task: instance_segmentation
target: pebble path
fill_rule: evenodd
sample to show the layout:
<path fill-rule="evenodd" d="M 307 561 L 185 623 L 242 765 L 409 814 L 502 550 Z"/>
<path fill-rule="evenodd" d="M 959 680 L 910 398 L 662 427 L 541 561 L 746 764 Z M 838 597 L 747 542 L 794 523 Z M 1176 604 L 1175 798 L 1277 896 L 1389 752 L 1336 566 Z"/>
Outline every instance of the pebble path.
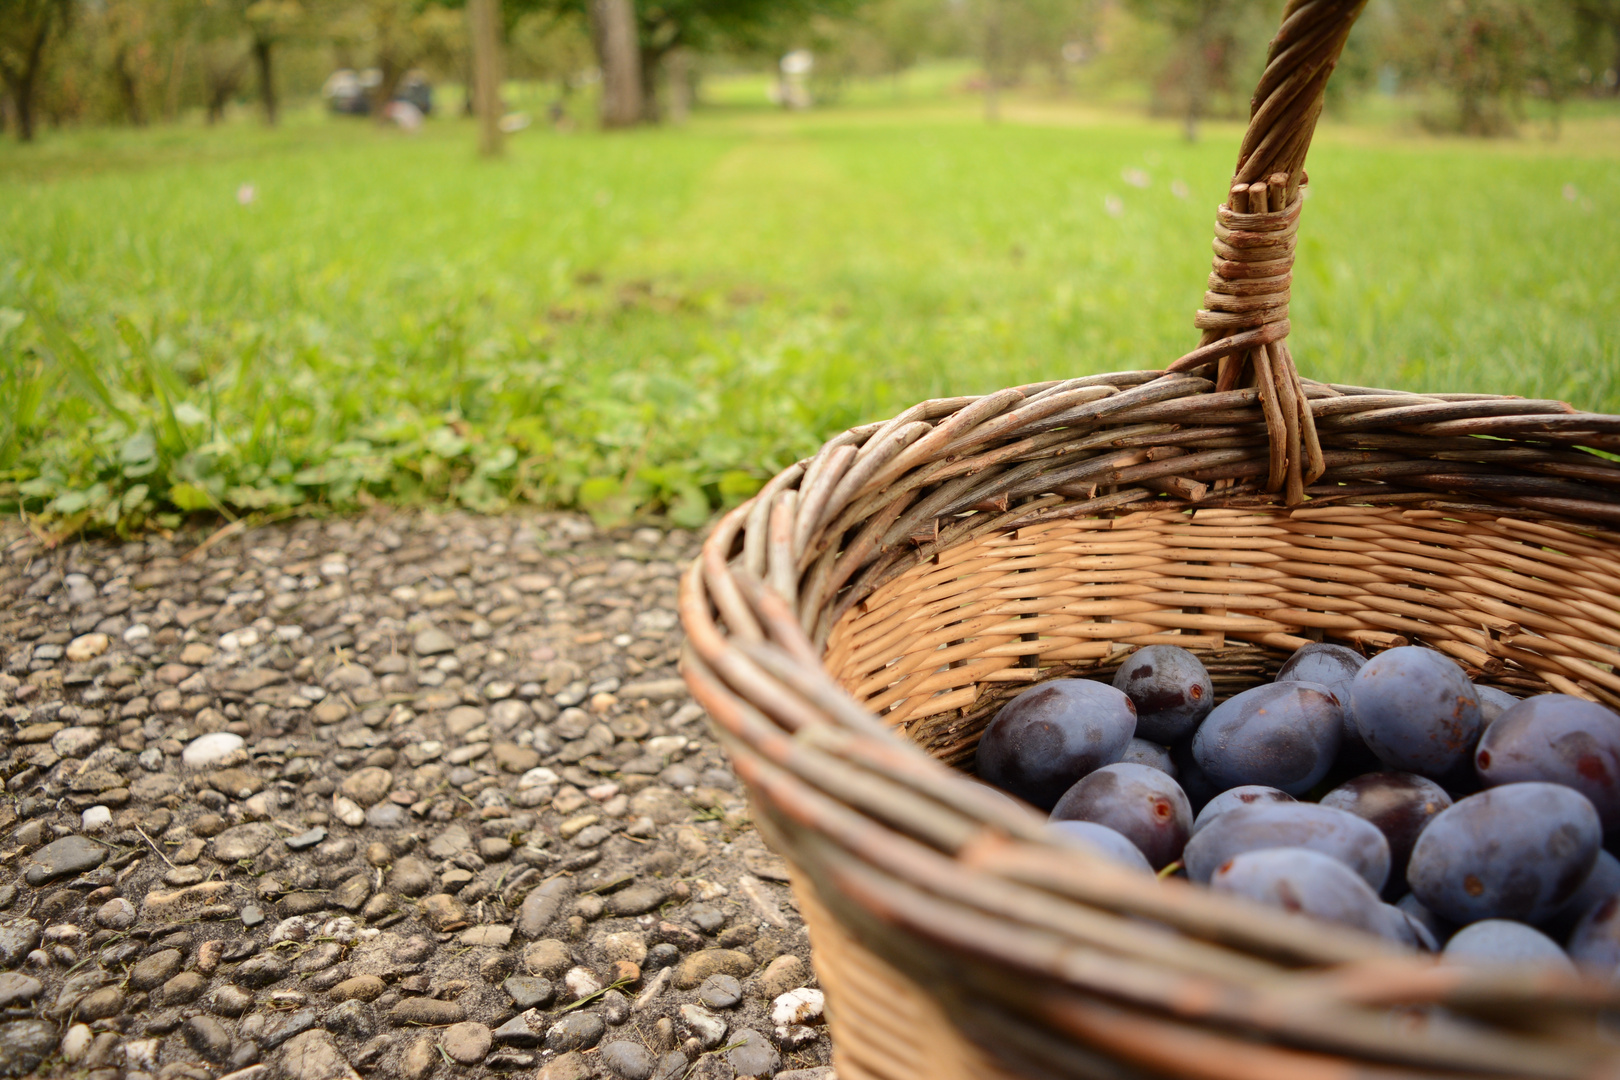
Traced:
<path fill-rule="evenodd" d="M 521 1077 L 525 1080 L 833 1079 L 821 1001 L 783 863 L 760 842 L 740 787 L 678 675 L 677 580 L 698 539 L 680 530 L 600 532 L 584 517 L 540 513 L 494 517 L 392 513 L 133 541 L 93 540 L 50 547 L 13 524 L 0 533 L 0 1076 L 69 1075 L 95 1080 L 323 1080 Z"/>

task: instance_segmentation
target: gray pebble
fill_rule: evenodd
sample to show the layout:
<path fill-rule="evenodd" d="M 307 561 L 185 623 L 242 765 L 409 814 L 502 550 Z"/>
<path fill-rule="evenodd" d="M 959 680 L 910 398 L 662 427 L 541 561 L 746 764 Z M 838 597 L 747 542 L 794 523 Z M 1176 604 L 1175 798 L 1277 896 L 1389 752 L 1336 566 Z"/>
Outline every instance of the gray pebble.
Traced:
<path fill-rule="evenodd" d="M 137 915 L 136 907 L 128 900 L 122 897 L 116 897 L 107 901 L 97 909 L 93 919 L 98 925 L 115 930 L 125 930 L 134 925 Z"/>
<path fill-rule="evenodd" d="M 0 924 L 0 968 L 14 968 L 31 952 L 39 946 L 39 921 L 31 918 L 9 918 Z"/>
<path fill-rule="evenodd" d="M 107 857 L 107 847 L 82 835 L 71 835 L 49 843 L 30 856 L 31 863 L 23 875 L 28 885 L 39 886 L 61 877 L 84 873 L 100 865 Z"/>
<path fill-rule="evenodd" d="M 762 1035 L 756 1031 L 744 1028 L 734 1033 L 730 1042 L 737 1044 L 727 1054 L 727 1059 L 740 1075 L 759 1077 L 771 1077 L 780 1066 L 780 1055 L 774 1046 Z"/>
<path fill-rule="evenodd" d="M 366 812 L 366 820 L 369 825 L 379 828 L 395 828 L 407 823 L 407 816 L 404 808 L 393 802 L 379 802 L 369 808 Z"/>
<path fill-rule="evenodd" d="M 257 1011 L 244 1019 L 239 1029 L 242 1035 L 252 1039 L 265 1049 L 272 1049 L 300 1034 L 318 1028 L 320 1021 L 320 1012 L 312 1007 L 289 1012 L 266 1013 Z"/>
<path fill-rule="evenodd" d="M 502 987 L 519 1010 L 526 1010 L 547 1005 L 553 999 L 555 992 L 553 985 L 549 980 L 539 976 L 519 975 L 507 979 L 502 983 Z"/>
<path fill-rule="evenodd" d="M 658 1064 L 652 1053 L 639 1044 L 626 1041 L 615 1041 L 603 1045 L 599 1052 L 599 1059 L 616 1076 L 626 1080 L 649 1080 Z"/>
<path fill-rule="evenodd" d="M 180 970 L 183 960 L 183 954 L 177 949 L 170 948 L 156 952 L 142 959 L 129 971 L 128 982 L 136 990 L 152 990 L 166 982 Z"/>
<path fill-rule="evenodd" d="M 558 1052 L 586 1049 L 595 1045 L 605 1032 L 605 1025 L 601 1017 L 594 1013 L 581 1011 L 568 1014 L 547 1029 L 545 1037 L 546 1049 Z"/>
<path fill-rule="evenodd" d="M 351 999 L 341 1003 L 327 1011 L 323 1019 L 323 1027 L 337 1034 L 346 1035 L 362 1041 L 369 1038 L 376 1032 L 377 1022 L 371 1006 L 361 1000 Z"/>
<path fill-rule="evenodd" d="M 703 1003 L 711 1008 L 723 1009 L 732 1007 L 741 999 L 742 993 L 741 983 L 735 977 L 725 974 L 717 974 L 706 978 L 699 988 L 699 998 Z"/>
<path fill-rule="evenodd" d="M 706 904 L 694 904 L 686 909 L 686 918 L 706 934 L 713 934 L 722 928 L 727 920 L 726 915 L 716 907 Z"/>
<path fill-rule="evenodd" d="M 0 1008 L 6 1008 L 31 1002 L 43 992 L 43 985 L 38 979 L 18 973 L 10 972 L 0 975 Z"/>
<path fill-rule="evenodd" d="M 444 1052 L 453 1060 L 464 1065 L 471 1065 L 482 1061 L 492 1046 L 492 1034 L 490 1029 L 481 1023 L 466 1021 L 453 1024 L 445 1029 L 440 1037 Z"/>
<path fill-rule="evenodd" d="M 413 649 L 418 656 L 433 656 L 453 652 L 456 647 L 455 641 L 441 629 L 430 627 L 418 633 L 413 641 Z"/>
<path fill-rule="evenodd" d="M 634 884 L 611 895 L 607 901 L 607 910 L 617 916 L 639 915 L 652 910 L 662 904 L 670 896 L 667 887 L 657 882 L 643 882 Z"/>
<path fill-rule="evenodd" d="M 252 989 L 263 989 L 286 977 L 290 972 L 290 964 L 276 953 L 267 953 L 247 959 L 232 973 L 231 978 L 237 985 Z"/>
<path fill-rule="evenodd" d="M 42 1020 L 29 1019 L 0 1024 L 0 1076 L 19 1077 L 31 1075 L 57 1046 L 58 1030 L 54 1024 Z"/>
<path fill-rule="evenodd" d="M 685 1054 L 679 1051 L 675 1051 L 665 1054 L 659 1059 L 652 1080 L 683 1080 L 688 1074 L 688 1059 Z"/>
<path fill-rule="evenodd" d="M 78 1003 L 77 1012 L 79 1018 L 89 1020 L 109 1019 L 118 1015 L 124 1008 L 126 999 L 121 989 L 115 985 L 100 988 L 84 996 Z"/>
<path fill-rule="evenodd" d="M 538 1047 L 543 1040 L 543 1019 L 537 1010 L 530 1009 L 504 1023 L 493 1032 L 493 1039 L 497 1044 L 521 1047 Z"/>
<path fill-rule="evenodd" d="M 284 841 L 287 847 L 296 851 L 312 847 L 321 843 L 327 836 L 327 829 L 320 827 L 315 827 L 304 833 Z"/>
<path fill-rule="evenodd" d="M 218 1063 L 229 1059 L 232 1046 L 232 1035 L 218 1019 L 205 1014 L 191 1017 L 182 1024 L 182 1036 L 187 1046 L 208 1060 Z"/>
<path fill-rule="evenodd" d="M 211 1011 L 218 1015 L 229 1017 L 239 1017 L 253 1006 L 253 995 L 239 987 L 227 985 L 219 987 L 213 991 L 210 1000 Z"/>

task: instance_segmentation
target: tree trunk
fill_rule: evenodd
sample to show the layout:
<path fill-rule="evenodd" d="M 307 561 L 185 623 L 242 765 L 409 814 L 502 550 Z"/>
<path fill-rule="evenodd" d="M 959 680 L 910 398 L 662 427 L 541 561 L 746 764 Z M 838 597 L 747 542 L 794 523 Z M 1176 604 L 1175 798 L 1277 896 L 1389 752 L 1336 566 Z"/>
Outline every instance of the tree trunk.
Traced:
<path fill-rule="evenodd" d="M 1184 135 L 1187 142 L 1192 143 L 1198 140 L 1198 128 L 1204 101 L 1209 85 L 1209 54 L 1214 16 L 1214 3 L 1206 0 L 1195 28 L 1188 68 L 1186 89 L 1187 95 Z"/>
<path fill-rule="evenodd" d="M 667 49 L 643 49 L 638 49 L 641 94 L 639 118 L 647 124 L 658 124 L 664 119 L 659 90 L 660 78 Z"/>
<path fill-rule="evenodd" d="M 635 14 L 631 0 L 589 0 L 588 6 L 592 35 L 602 73 L 601 121 L 603 128 L 631 127 L 642 119 L 644 111 L 643 67 Z"/>
<path fill-rule="evenodd" d="M 1002 33 L 1000 0 L 988 0 L 984 33 L 983 60 L 985 72 L 984 99 L 986 122 L 993 124 L 999 122 L 999 78 L 1002 61 Z"/>
<path fill-rule="evenodd" d="M 165 122 L 173 122 L 178 115 L 181 90 L 181 80 L 184 72 L 188 43 L 188 39 L 182 38 L 174 45 L 171 55 L 171 64 L 166 87 L 163 110 Z"/>
<path fill-rule="evenodd" d="M 500 99 L 501 65 L 499 30 L 500 25 L 499 0 L 469 0 L 468 7 L 471 34 L 474 77 L 472 90 L 479 123 L 479 153 L 487 157 L 499 156 L 502 151 L 502 133 L 499 126 L 501 112 Z"/>
<path fill-rule="evenodd" d="M 380 78 L 378 85 L 373 91 L 372 104 L 372 117 L 377 123 L 386 125 L 389 121 L 389 107 L 394 100 L 407 68 L 392 56 L 385 54 L 378 58 L 377 66 L 379 70 Z"/>
<path fill-rule="evenodd" d="M 33 141 L 34 136 L 33 81 L 31 78 L 13 88 L 12 93 L 17 124 L 18 140 L 25 143 Z"/>
<path fill-rule="evenodd" d="M 258 76 L 260 94 L 266 124 L 273 126 L 278 122 L 278 107 L 273 75 L 272 56 L 272 42 L 268 39 L 255 36 L 253 43 L 253 54 Z"/>
<path fill-rule="evenodd" d="M 35 133 L 34 98 L 39 75 L 42 69 L 45 47 L 50 34 L 54 5 L 43 7 L 21 68 L 0 67 L 0 72 L 11 96 L 19 142 L 32 142 Z"/>
<path fill-rule="evenodd" d="M 139 87 L 134 73 L 130 69 L 127 47 L 120 47 L 115 55 L 114 66 L 114 75 L 120 97 L 124 106 L 128 122 L 134 127 L 144 127 L 146 122 L 144 111 L 140 99 Z"/>
<path fill-rule="evenodd" d="M 692 73 L 690 53 L 685 48 L 678 48 L 671 51 L 668 56 L 667 70 L 669 91 L 668 96 L 668 117 L 674 123 L 684 123 L 688 117 L 692 98 Z"/>
<path fill-rule="evenodd" d="M 206 117 L 207 124 L 211 127 L 223 119 L 228 101 L 236 87 L 236 79 L 228 75 L 223 77 L 211 72 L 207 74 L 208 86 Z"/>

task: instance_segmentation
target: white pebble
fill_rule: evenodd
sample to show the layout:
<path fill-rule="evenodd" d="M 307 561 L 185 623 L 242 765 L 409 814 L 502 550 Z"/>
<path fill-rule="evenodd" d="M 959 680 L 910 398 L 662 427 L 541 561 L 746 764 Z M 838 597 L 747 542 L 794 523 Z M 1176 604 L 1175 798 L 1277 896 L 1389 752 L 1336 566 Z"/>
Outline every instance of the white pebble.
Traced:
<path fill-rule="evenodd" d="M 709 901 L 721 898 L 728 895 L 729 891 L 725 886 L 703 879 L 694 879 L 691 884 L 699 901 Z"/>
<path fill-rule="evenodd" d="M 681 727 L 696 720 L 700 719 L 706 714 L 702 706 L 695 703 L 688 703 L 680 708 L 671 718 L 668 723 L 672 727 Z"/>
<path fill-rule="evenodd" d="M 340 945 L 349 945 L 355 940 L 358 933 L 358 929 L 353 919 L 347 916 L 343 916 L 328 921 L 321 927 L 320 936 L 330 938 Z"/>
<path fill-rule="evenodd" d="M 65 653 L 68 660 L 77 663 L 82 663 L 95 658 L 106 652 L 110 644 L 108 635 L 100 633 L 92 633 L 77 637 L 68 644 Z"/>
<path fill-rule="evenodd" d="M 268 944 L 275 945 L 283 941 L 303 942 L 307 940 L 317 924 L 308 916 L 291 916 L 277 924 L 268 937 Z"/>
<path fill-rule="evenodd" d="M 241 736 L 228 732 L 212 732 L 198 737 L 186 746 L 182 754 L 182 762 L 189 768 L 202 768 L 218 763 L 234 752 L 245 747 L 245 741 Z"/>
<path fill-rule="evenodd" d="M 792 1026 L 811 1022 L 821 1017 L 824 1007 L 824 996 L 822 991 L 807 987 L 802 987 L 783 994 L 774 999 L 771 1016 L 774 1024 L 781 1026 Z"/>
<path fill-rule="evenodd" d="M 303 636 L 304 631 L 301 626 L 293 624 L 277 626 L 273 633 L 277 641 L 288 642 L 297 640 Z"/>
<path fill-rule="evenodd" d="M 341 795 L 333 795 L 333 806 L 334 814 L 346 825 L 352 828 L 358 828 L 364 824 L 366 819 L 365 812 L 357 803 Z"/>
<path fill-rule="evenodd" d="M 251 648 L 260 642 L 260 633 L 252 627 L 246 627 L 241 629 L 223 634 L 219 640 L 219 646 L 223 651 L 232 652 Z"/>
<path fill-rule="evenodd" d="M 667 735 L 651 738 L 645 744 L 645 748 L 650 755 L 656 758 L 666 758 L 681 752 L 686 748 L 688 741 L 686 737 L 681 735 Z"/>
<path fill-rule="evenodd" d="M 60 1049 L 63 1059 L 71 1064 L 79 1062 L 88 1051 L 93 1040 L 91 1029 L 86 1024 L 76 1023 L 69 1027 L 60 1044 Z"/>
<path fill-rule="evenodd" d="M 536 767 L 525 772 L 519 779 L 517 787 L 521 791 L 544 786 L 557 785 L 560 781 L 559 776 L 551 769 L 544 767 Z"/>
<path fill-rule="evenodd" d="M 151 634 L 151 630 L 147 625 L 137 623 L 126 629 L 123 635 L 123 640 L 127 643 L 132 643 L 147 639 Z"/>
<path fill-rule="evenodd" d="M 158 1060 L 160 1040 L 155 1038 L 126 1041 L 123 1046 L 125 1065 L 129 1069 L 156 1073 Z"/>
<path fill-rule="evenodd" d="M 100 744 L 102 737 L 99 729 L 86 727 L 68 727 L 56 733 L 51 740 L 52 751 L 60 757 L 75 758 L 81 757 Z"/>
<path fill-rule="evenodd" d="M 88 831 L 98 829 L 110 824 L 112 820 L 111 810 L 105 805 L 95 805 L 86 809 L 82 815 L 82 827 Z"/>
<path fill-rule="evenodd" d="M 563 981 L 575 1000 L 584 998 L 601 990 L 601 984 L 590 971 L 582 967 L 576 967 L 569 970 L 564 977 Z"/>

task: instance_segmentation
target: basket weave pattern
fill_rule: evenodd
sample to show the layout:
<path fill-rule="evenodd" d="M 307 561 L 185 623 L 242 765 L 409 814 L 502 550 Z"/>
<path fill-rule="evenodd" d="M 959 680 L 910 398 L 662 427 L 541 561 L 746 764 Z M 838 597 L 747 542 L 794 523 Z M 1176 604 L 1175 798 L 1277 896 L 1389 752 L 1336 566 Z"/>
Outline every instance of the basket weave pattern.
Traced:
<path fill-rule="evenodd" d="M 1373 1080 L 1482 1076 L 1575 1080 L 1620 1077 L 1620 1050 L 1596 1034 L 1596 1011 L 1620 1006 L 1617 989 L 1546 971 L 1533 976 L 1440 969 L 1379 939 L 1055 849 L 1029 816 L 957 773 L 999 703 L 1035 681 L 1060 675 L 1106 677 L 1136 645 L 1173 642 L 1201 654 L 1222 699 L 1263 679 L 1299 644 L 1324 637 L 1373 650 L 1410 642 L 1442 649 L 1476 677 L 1521 693 L 1553 689 L 1620 706 L 1620 463 L 1591 450 L 1620 450 L 1620 417 L 1579 413 L 1564 403 L 1475 394 L 1416 395 L 1301 379 L 1287 344 L 1287 307 L 1307 152 L 1327 79 L 1361 3 L 1356 0 L 1291 2 L 1269 56 L 1216 235 L 1197 348 L 1162 370 L 1098 375 L 931 402 L 837 436 L 720 521 L 682 583 L 683 671 L 749 788 L 761 832 L 790 862 L 828 1004 L 840 1075 L 865 1080 L 1196 1077 L 1211 1080 Z"/>
<path fill-rule="evenodd" d="M 877 588 L 835 624 L 823 663 L 858 700 L 942 760 L 958 764 L 969 754 L 980 725 L 1009 696 L 1058 673 L 1109 677 L 1129 646 L 1168 644 L 1219 654 L 1215 675 L 1229 693 L 1268 673 L 1265 660 L 1227 646 L 1242 642 L 1292 652 L 1314 631 L 1378 649 L 1418 640 L 1454 656 L 1475 675 L 1522 694 L 1553 690 L 1620 704 L 1620 678 L 1612 670 L 1620 635 L 1613 599 L 1620 591 L 1620 562 L 1613 550 L 1572 528 L 1483 514 L 1343 505 L 1299 510 L 1285 516 L 1242 510 L 1143 510 L 1112 517 L 1056 521 L 993 534 L 951 548 Z"/>

